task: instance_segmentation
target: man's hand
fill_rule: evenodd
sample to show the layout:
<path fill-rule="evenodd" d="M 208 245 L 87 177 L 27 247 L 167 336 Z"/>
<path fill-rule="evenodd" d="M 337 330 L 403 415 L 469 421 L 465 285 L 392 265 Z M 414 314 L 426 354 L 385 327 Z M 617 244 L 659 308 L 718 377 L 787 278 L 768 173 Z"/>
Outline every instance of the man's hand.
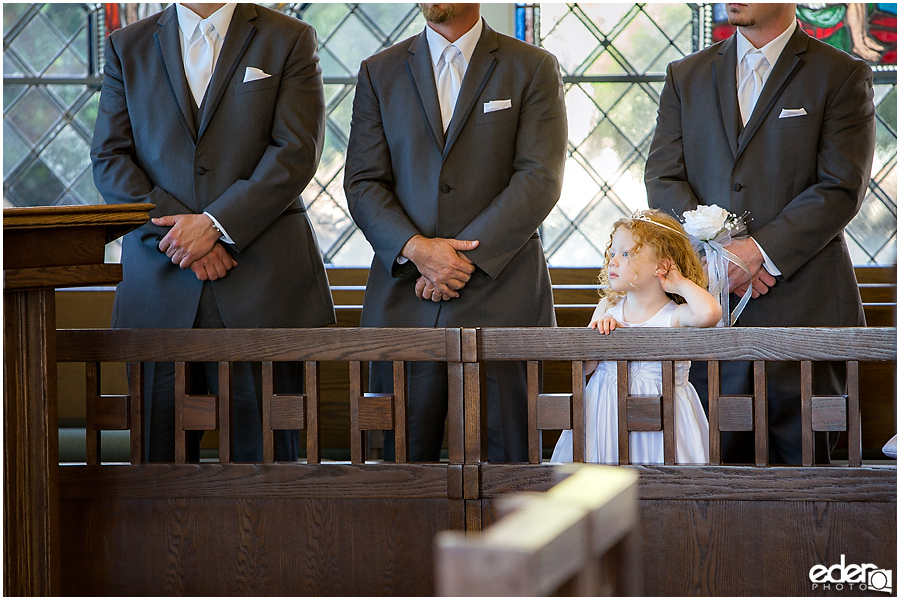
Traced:
<path fill-rule="evenodd" d="M 172 228 L 159 243 L 159 249 L 169 257 L 173 263 L 184 269 L 210 252 L 220 235 L 213 227 L 212 221 L 206 214 L 180 214 L 151 219 L 154 225 Z"/>
<path fill-rule="evenodd" d="M 200 281 L 213 281 L 225 277 L 227 271 L 234 267 L 238 264 L 221 243 L 215 243 L 212 250 L 206 255 L 192 263 L 190 268 Z"/>
<path fill-rule="evenodd" d="M 441 238 L 426 238 L 420 234 L 409 239 L 400 254 L 415 264 L 421 274 L 432 283 L 443 299 L 455 298 L 459 296 L 458 291 L 466 285 L 475 269 L 474 264 L 461 252 L 474 250 L 480 242 Z M 417 282 L 417 297 L 420 290 Z"/>
<path fill-rule="evenodd" d="M 749 286 L 753 287 L 752 297 L 756 298 L 768 291 L 776 282 L 775 278 L 763 268 L 764 259 L 756 243 L 750 238 L 732 241 L 725 248 L 743 260 L 750 270 L 750 275 L 734 263 L 729 263 L 729 275 L 730 292 L 743 296 Z"/>
<path fill-rule="evenodd" d="M 452 296 L 447 294 L 443 294 L 437 289 L 433 283 L 424 276 L 420 276 L 417 281 L 415 286 L 416 296 L 420 299 L 436 302 L 444 301 L 452 299 Z"/>

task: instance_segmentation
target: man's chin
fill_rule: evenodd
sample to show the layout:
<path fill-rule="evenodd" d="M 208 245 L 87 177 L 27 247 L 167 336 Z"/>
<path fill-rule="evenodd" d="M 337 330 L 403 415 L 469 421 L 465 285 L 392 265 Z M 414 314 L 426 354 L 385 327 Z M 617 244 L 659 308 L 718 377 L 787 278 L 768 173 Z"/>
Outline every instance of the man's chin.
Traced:
<path fill-rule="evenodd" d="M 736 6 L 728 5 L 727 12 L 729 25 L 737 27 L 752 27 L 755 23 L 751 16 L 744 14 L 745 6 L 739 5 Z"/>
<path fill-rule="evenodd" d="M 443 23 L 451 19 L 456 15 L 456 11 L 454 5 L 432 5 L 428 6 L 422 6 L 422 13 L 427 22 L 435 24 Z"/>

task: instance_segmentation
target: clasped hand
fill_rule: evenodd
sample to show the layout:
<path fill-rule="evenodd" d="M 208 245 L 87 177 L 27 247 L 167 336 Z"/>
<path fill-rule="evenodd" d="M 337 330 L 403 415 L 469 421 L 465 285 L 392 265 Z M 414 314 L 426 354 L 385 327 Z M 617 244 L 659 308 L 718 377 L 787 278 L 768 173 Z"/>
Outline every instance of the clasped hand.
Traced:
<path fill-rule="evenodd" d="M 459 291 L 466 285 L 475 269 L 474 263 L 461 252 L 474 250 L 480 242 L 442 238 L 427 238 L 417 234 L 409 240 L 400 254 L 413 262 L 421 275 L 416 283 L 415 291 L 418 298 L 437 302 L 459 297 Z"/>
<path fill-rule="evenodd" d="M 228 270 L 238 265 L 237 263 L 224 247 L 218 242 L 219 234 L 212 226 L 212 220 L 205 214 L 178 214 L 151 219 L 154 225 L 172 228 L 160 241 L 158 247 L 175 264 L 183 269 L 190 268 L 200 281 L 214 281 L 225 276 Z"/>
<path fill-rule="evenodd" d="M 756 298 L 768 292 L 771 287 L 775 285 L 776 279 L 763 267 L 764 259 L 756 243 L 750 238 L 734 240 L 725 248 L 743 260 L 750 270 L 750 275 L 736 264 L 729 262 L 729 269 L 728 274 L 731 292 L 741 297 L 751 285 L 752 287 L 752 297 Z"/>

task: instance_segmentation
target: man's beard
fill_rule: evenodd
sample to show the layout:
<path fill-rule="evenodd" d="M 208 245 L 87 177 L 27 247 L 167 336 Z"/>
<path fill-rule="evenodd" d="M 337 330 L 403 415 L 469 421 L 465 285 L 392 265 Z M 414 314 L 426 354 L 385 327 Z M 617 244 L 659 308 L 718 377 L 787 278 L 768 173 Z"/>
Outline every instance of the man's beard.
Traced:
<path fill-rule="evenodd" d="M 756 22 L 754 18 L 750 16 L 737 14 L 732 14 L 731 11 L 728 11 L 727 16 L 729 25 L 737 27 L 752 27 L 756 25 Z"/>
<path fill-rule="evenodd" d="M 456 8 L 452 5 L 439 6 L 433 5 L 429 7 L 421 6 L 422 13 L 427 22 L 438 24 L 442 23 L 451 19 L 456 15 Z"/>
<path fill-rule="evenodd" d="M 728 21 L 729 25 L 737 27 L 753 27 L 756 23 L 754 19 L 750 18 L 735 16 L 729 16 Z"/>

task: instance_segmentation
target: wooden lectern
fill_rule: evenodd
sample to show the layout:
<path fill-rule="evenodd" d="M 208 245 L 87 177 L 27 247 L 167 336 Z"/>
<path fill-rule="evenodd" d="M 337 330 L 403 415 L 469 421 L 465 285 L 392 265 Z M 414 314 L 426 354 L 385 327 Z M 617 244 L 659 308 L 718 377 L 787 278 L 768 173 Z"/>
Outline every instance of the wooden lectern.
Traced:
<path fill-rule="evenodd" d="M 55 288 L 114 284 L 122 280 L 122 265 L 105 263 L 105 244 L 147 222 L 153 204 L 131 204 L 112 206 L 70 206 L 3 209 L 4 335 L 4 588 L 4 596 L 57 596 L 61 594 L 60 583 L 57 390 L 56 377 Z"/>

